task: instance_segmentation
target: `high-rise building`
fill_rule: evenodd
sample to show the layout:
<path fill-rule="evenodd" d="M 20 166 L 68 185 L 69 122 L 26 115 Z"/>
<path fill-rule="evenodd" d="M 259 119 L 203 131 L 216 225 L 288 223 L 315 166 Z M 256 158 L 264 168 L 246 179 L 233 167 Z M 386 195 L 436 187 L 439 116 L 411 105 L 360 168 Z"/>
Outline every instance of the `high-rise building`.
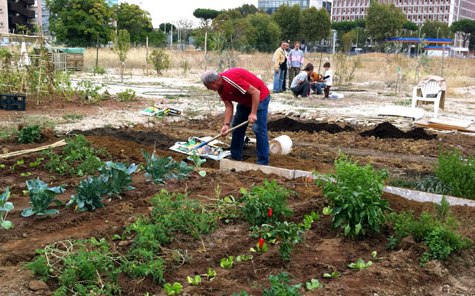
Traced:
<path fill-rule="evenodd" d="M 417 24 L 422 24 L 426 21 L 437 21 L 444 22 L 450 25 L 455 21 L 463 19 L 468 19 L 475 20 L 475 0 L 379 0 L 380 3 L 387 4 L 393 4 L 404 12 L 408 20 Z M 365 18 L 371 0 L 333 0 L 332 14 L 332 21 L 348 21 Z"/>
<path fill-rule="evenodd" d="M 41 27 L 42 17 L 41 9 L 42 5 L 41 0 L 0 0 L 0 33 L 13 33 L 17 30 L 17 26 L 23 26 L 27 27 L 31 31 L 33 31 L 35 24 Z"/>
<path fill-rule="evenodd" d="M 271 14 L 275 12 L 281 5 L 289 5 L 287 6 L 299 5 L 303 9 L 311 7 L 315 7 L 318 9 L 325 8 L 330 15 L 331 11 L 331 4 L 332 0 L 258 0 L 258 8 L 266 13 Z"/>

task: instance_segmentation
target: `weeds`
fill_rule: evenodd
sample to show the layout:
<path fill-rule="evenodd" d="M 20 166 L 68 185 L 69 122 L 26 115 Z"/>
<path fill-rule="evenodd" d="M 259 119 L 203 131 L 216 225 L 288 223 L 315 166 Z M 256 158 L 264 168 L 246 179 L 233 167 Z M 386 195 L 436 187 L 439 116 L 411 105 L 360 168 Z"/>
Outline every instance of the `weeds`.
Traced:
<path fill-rule="evenodd" d="M 436 172 L 437 178 L 449 187 L 450 191 L 453 195 L 473 199 L 475 199 L 475 158 L 470 156 L 465 158 L 459 150 L 452 150 L 440 154 L 438 160 L 438 164 Z"/>
<path fill-rule="evenodd" d="M 126 90 L 118 93 L 117 96 L 117 100 L 120 102 L 131 102 L 135 100 L 136 98 L 136 94 L 134 90 L 127 88 Z"/>
<path fill-rule="evenodd" d="M 26 144 L 38 142 L 41 138 L 41 131 L 40 126 L 36 125 L 32 125 L 24 127 L 19 131 L 18 136 L 18 141 L 22 144 Z"/>
<path fill-rule="evenodd" d="M 269 275 L 269 279 L 271 283 L 271 287 L 263 291 L 263 296 L 279 296 L 283 295 L 288 296 L 297 296 L 301 295 L 300 291 L 302 284 L 290 285 L 289 273 L 283 272 L 277 275 Z"/>

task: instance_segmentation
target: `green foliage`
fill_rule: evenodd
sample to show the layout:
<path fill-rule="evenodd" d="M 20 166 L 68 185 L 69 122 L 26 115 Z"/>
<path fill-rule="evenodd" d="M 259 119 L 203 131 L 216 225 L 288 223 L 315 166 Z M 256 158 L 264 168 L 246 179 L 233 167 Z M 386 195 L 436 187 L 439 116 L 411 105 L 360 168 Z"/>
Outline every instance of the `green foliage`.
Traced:
<path fill-rule="evenodd" d="M 300 6 L 296 4 L 292 6 L 286 5 L 281 5 L 272 15 L 273 20 L 278 24 L 281 30 L 281 40 L 300 39 L 301 28 L 300 30 L 301 23 L 305 22 L 302 16 L 302 12 Z"/>
<path fill-rule="evenodd" d="M 114 45 L 113 49 L 116 54 L 118 55 L 120 63 L 121 82 L 123 82 L 123 76 L 125 69 L 125 61 L 127 57 L 127 54 L 130 48 L 130 34 L 127 30 L 121 29 L 123 30 L 119 30 L 117 35 L 113 35 L 113 41 Z"/>
<path fill-rule="evenodd" d="M 106 183 L 106 190 L 109 195 L 115 195 L 119 196 L 123 192 L 127 190 L 131 190 L 136 189 L 131 185 L 132 181 L 132 174 L 138 170 L 138 166 L 132 163 L 128 168 L 125 164 L 117 162 L 107 161 L 104 165 L 98 169 L 98 170 L 104 178 L 104 182 Z"/>
<path fill-rule="evenodd" d="M 77 85 L 75 89 L 75 91 L 79 98 L 83 103 L 90 104 L 96 104 L 105 98 L 101 92 L 103 88 L 103 86 L 95 84 L 95 83 L 89 80 L 81 80 Z"/>
<path fill-rule="evenodd" d="M 347 266 L 352 269 L 361 270 L 370 267 L 372 265 L 372 261 L 365 262 L 363 259 L 360 258 L 355 261 L 357 262 L 351 263 Z"/>
<path fill-rule="evenodd" d="M 206 275 L 206 278 L 209 280 L 213 280 L 215 277 L 216 279 L 217 273 L 213 268 L 209 267 L 208 268 Z"/>
<path fill-rule="evenodd" d="M 463 47 L 467 46 L 466 45 L 467 40 L 468 41 L 475 36 L 475 20 L 466 19 L 462 19 L 452 23 L 450 27 L 451 31 L 455 33 L 460 32 L 462 36 L 463 43 Z M 475 46 L 474 44 L 470 44 L 470 48 L 473 49 Z"/>
<path fill-rule="evenodd" d="M 188 156 L 186 160 L 190 160 L 193 164 L 195 168 L 199 170 L 199 175 L 203 177 L 206 176 L 206 171 L 200 170 L 199 169 L 201 168 L 202 164 L 206 162 L 206 159 L 202 159 L 196 152 L 194 149 L 192 155 Z"/>
<path fill-rule="evenodd" d="M 225 223 L 229 223 L 240 218 L 242 216 L 241 209 L 238 202 L 237 202 L 233 196 L 227 196 L 217 200 L 216 205 L 212 206 L 214 207 L 214 211 L 217 216 L 221 220 Z"/>
<path fill-rule="evenodd" d="M 264 14 L 259 13 L 254 15 L 250 15 L 246 18 L 254 29 L 255 30 L 250 31 L 253 36 L 252 37 L 254 41 L 253 47 L 259 51 L 268 52 L 272 52 L 278 47 L 280 39 L 281 34 L 281 30 L 278 24 L 273 20 L 271 16 Z"/>
<path fill-rule="evenodd" d="M 146 162 L 145 171 L 146 171 L 145 175 L 148 180 L 152 180 L 156 184 L 165 184 L 166 180 L 176 179 L 180 180 L 184 179 L 188 177 L 191 171 L 193 171 L 193 167 L 189 166 L 183 161 L 179 163 L 170 157 L 159 158 L 153 151 L 151 155 L 145 151 L 141 151 L 144 157 Z"/>
<path fill-rule="evenodd" d="M 394 236 L 390 237 L 390 247 L 395 247 L 399 243 L 401 239 L 408 236 L 412 236 L 416 242 L 424 242 L 430 250 L 422 255 L 421 264 L 433 259 L 444 260 L 451 254 L 469 246 L 473 243 L 457 233 L 458 223 L 451 215 L 449 205 L 444 198 L 436 210 L 438 215 L 434 216 L 424 211 L 417 219 L 412 213 L 407 213 L 391 214 L 389 218 L 394 230 Z"/>
<path fill-rule="evenodd" d="M 35 259 L 33 262 L 27 264 L 27 266 L 36 276 L 40 277 L 44 280 L 52 280 L 56 283 L 58 288 L 54 291 L 54 295 L 115 295 L 120 294 L 120 287 L 118 283 L 118 278 L 121 272 L 120 267 L 121 256 L 113 252 L 107 242 L 103 239 L 98 240 L 94 238 L 86 240 L 81 240 L 73 242 L 67 241 L 62 241 L 45 247 Z"/>
<path fill-rule="evenodd" d="M 306 282 L 305 286 L 306 290 L 311 291 L 319 288 L 323 288 L 323 284 L 317 279 L 311 279 L 310 281 Z"/>
<path fill-rule="evenodd" d="M 336 173 L 332 176 L 336 182 L 329 181 L 324 183 L 324 194 L 329 200 L 332 210 L 333 217 L 332 222 L 334 228 L 343 228 L 345 236 L 349 236 L 353 238 L 366 234 L 371 231 L 376 232 L 380 232 L 381 228 L 384 224 L 386 219 L 385 212 L 389 210 L 388 202 L 380 197 L 383 195 L 384 181 L 387 177 L 387 171 L 376 171 L 369 165 L 361 166 L 348 160 L 345 156 L 342 156 L 335 161 L 335 167 Z"/>
<path fill-rule="evenodd" d="M 139 6 L 135 4 L 131 4 L 123 2 L 118 6 L 116 19 L 117 21 L 117 30 L 127 30 L 130 34 L 130 42 L 137 44 L 145 44 L 146 41 L 146 37 L 150 35 L 153 31 L 153 27 L 151 17 L 149 12 L 142 10 Z"/>
<path fill-rule="evenodd" d="M 38 142 L 41 138 L 41 130 L 39 125 L 31 125 L 29 126 L 24 127 L 19 131 L 18 136 L 18 141 L 22 144 L 26 144 Z"/>
<path fill-rule="evenodd" d="M 330 17 L 325 8 L 318 10 L 314 7 L 310 7 L 302 11 L 302 17 L 300 25 L 300 30 L 303 38 L 308 42 L 319 41 L 329 36 L 331 27 L 331 22 Z"/>
<path fill-rule="evenodd" d="M 151 53 L 147 59 L 148 63 L 153 65 L 154 68 L 157 73 L 157 75 L 161 75 L 163 71 L 169 69 L 170 65 L 170 58 L 169 54 L 165 51 L 166 50 L 162 48 L 160 49 L 154 49 Z"/>
<path fill-rule="evenodd" d="M 279 242 L 279 252 L 283 260 L 288 261 L 290 260 L 292 251 L 295 245 L 303 242 L 303 235 L 305 231 L 310 229 L 314 221 L 318 220 L 318 216 L 314 211 L 309 215 L 305 215 L 302 223 L 296 224 L 292 222 L 286 222 L 288 221 L 280 222 L 278 221 L 273 224 L 263 224 L 260 228 L 256 227 L 252 227 L 253 236 L 262 238 L 266 241 L 275 242 Z"/>
<path fill-rule="evenodd" d="M 263 296 L 297 296 L 301 295 L 300 291 L 302 284 L 290 285 L 289 273 L 283 272 L 279 273 L 281 274 L 275 275 L 269 275 L 269 279 L 271 283 L 271 287 L 263 291 Z"/>
<path fill-rule="evenodd" d="M 38 167 L 42 162 L 44 159 L 45 158 L 37 157 L 35 160 L 35 161 L 29 163 L 29 167 L 32 168 Z"/>
<path fill-rule="evenodd" d="M 397 36 L 398 32 L 402 32 L 403 25 L 405 24 L 407 19 L 402 10 L 398 8 L 393 4 L 384 4 L 377 1 L 371 1 L 370 5 L 367 11 L 366 24 L 366 29 L 369 35 L 377 41 L 381 41 L 387 38 Z"/>
<path fill-rule="evenodd" d="M 57 205 L 61 205 L 61 202 L 55 198 L 57 194 L 63 193 L 65 189 L 61 186 L 57 187 L 50 187 L 45 183 L 38 178 L 34 180 L 30 180 L 26 181 L 26 185 L 29 192 L 30 204 L 31 207 L 25 209 L 20 213 L 24 217 L 29 217 L 33 215 L 48 215 L 57 214 L 60 212 L 55 209 L 47 209 L 51 202 L 55 202 Z"/>
<path fill-rule="evenodd" d="M 187 281 L 190 285 L 195 286 L 199 285 L 202 281 L 202 279 L 200 275 L 195 275 L 194 277 L 190 276 L 187 276 Z"/>
<path fill-rule="evenodd" d="M 445 195 L 443 194 L 450 194 L 450 188 L 445 184 L 436 176 L 428 176 L 420 180 L 415 184 L 414 189 L 426 192 Z"/>
<path fill-rule="evenodd" d="M 69 206 L 76 204 L 77 209 L 81 211 L 93 211 L 98 208 L 103 208 L 102 196 L 108 192 L 106 187 L 107 187 L 106 181 L 104 176 L 89 176 L 85 179 L 81 180 L 79 185 L 76 189 L 76 194 L 71 196 L 70 200 L 66 205 Z"/>
<path fill-rule="evenodd" d="M 121 102 L 131 102 L 135 100 L 136 98 L 136 94 L 134 90 L 127 88 L 126 90 L 118 93 L 117 96 L 117 100 Z"/>
<path fill-rule="evenodd" d="M 459 150 L 453 150 L 439 154 L 438 163 L 436 174 L 439 180 L 440 180 L 450 188 L 451 194 L 462 197 L 473 199 L 475 199 L 475 157 L 470 156 L 465 158 Z"/>
<path fill-rule="evenodd" d="M 231 269 L 233 267 L 234 263 L 234 257 L 232 256 L 228 256 L 227 258 L 223 258 L 220 260 L 220 264 L 221 268 L 226 269 Z"/>
<path fill-rule="evenodd" d="M 341 273 L 337 271 L 334 271 L 330 273 L 325 273 L 323 274 L 323 278 L 332 278 L 330 279 L 339 278 L 341 275 Z"/>
<path fill-rule="evenodd" d="M 66 139 L 66 144 L 63 148 L 61 153 L 54 153 L 52 149 L 44 150 L 43 155 L 48 158 L 48 162 L 45 164 L 45 168 L 52 172 L 62 175 L 71 175 L 83 176 L 89 174 L 94 174 L 103 164 L 98 155 L 104 156 L 106 154 L 104 150 L 100 150 L 94 149 L 84 136 L 80 135 L 74 136 L 76 137 Z"/>
<path fill-rule="evenodd" d="M 256 226 L 276 221 L 282 221 L 285 217 L 289 217 L 292 212 L 287 203 L 287 199 L 292 193 L 290 190 L 280 185 L 274 180 L 270 182 L 265 179 L 262 186 L 253 186 L 250 191 L 242 187 L 240 191 L 243 196 L 240 201 L 243 203 L 242 212 L 245 218 L 251 225 Z M 269 209 L 271 209 L 271 215 L 269 215 Z"/>
<path fill-rule="evenodd" d="M 449 27 L 447 23 L 438 21 L 434 21 L 426 20 L 423 25 L 421 29 L 421 34 L 422 34 L 427 38 L 451 38 L 453 34 L 451 32 Z"/>
<path fill-rule="evenodd" d="M 5 191 L 1 194 L 0 195 L 0 225 L 3 229 L 8 230 L 14 227 L 13 223 L 10 221 L 6 219 L 9 212 L 14 209 L 14 207 L 13 203 L 8 201 L 10 197 L 10 191 L 8 186 Z"/>
<path fill-rule="evenodd" d="M 182 292 L 183 288 L 183 286 L 178 282 L 174 282 L 173 284 L 167 283 L 165 283 L 164 288 L 165 293 L 169 296 L 178 295 Z"/>
<path fill-rule="evenodd" d="M 193 15 L 197 18 L 199 18 L 203 20 L 211 20 L 217 17 L 220 13 L 219 11 L 211 9 L 198 8 L 193 11 Z"/>

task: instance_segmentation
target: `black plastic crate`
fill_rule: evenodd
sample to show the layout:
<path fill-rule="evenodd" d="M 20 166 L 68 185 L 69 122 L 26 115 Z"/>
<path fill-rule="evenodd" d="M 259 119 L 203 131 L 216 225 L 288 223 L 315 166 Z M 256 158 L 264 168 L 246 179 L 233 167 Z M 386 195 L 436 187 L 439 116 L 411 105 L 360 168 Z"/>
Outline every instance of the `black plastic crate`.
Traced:
<path fill-rule="evenodd" d="M 26 109 L 26 97 L 25 95 L 15 94 L 0 94 L 0 109 L 12 111 L 25 111 Z"/>

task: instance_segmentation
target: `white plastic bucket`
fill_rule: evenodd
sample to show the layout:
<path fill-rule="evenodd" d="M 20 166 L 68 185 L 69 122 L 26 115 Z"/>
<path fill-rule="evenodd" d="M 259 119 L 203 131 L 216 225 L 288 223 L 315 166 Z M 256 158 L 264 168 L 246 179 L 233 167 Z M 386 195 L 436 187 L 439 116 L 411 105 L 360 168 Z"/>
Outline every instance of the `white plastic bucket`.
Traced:
<path fill-rule="evenodd" d="M 269 149 L 272 155 L 273 154 L 280 154 L 284 155 L 290 153 L 292 150 L 292 141 L 290 137 L 286 135 L 283 135 L 271 140 L 269 144 Z"/>

